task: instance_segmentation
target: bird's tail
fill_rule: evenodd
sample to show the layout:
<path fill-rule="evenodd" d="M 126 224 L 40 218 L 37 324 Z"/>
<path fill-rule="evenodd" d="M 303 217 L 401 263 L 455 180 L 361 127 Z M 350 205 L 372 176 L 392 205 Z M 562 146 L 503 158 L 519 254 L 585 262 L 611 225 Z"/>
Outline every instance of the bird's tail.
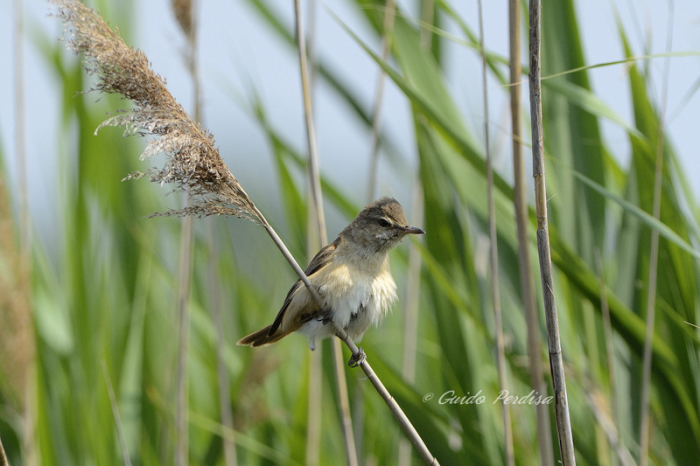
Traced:
<path fill-rule="evenodd" d="M 237 345 L 256 347 L 271 344 L 281 339 L 292 332 L 283 332 L 278 329 L 273 335 L 269 335 L 269 331 L 272 326 L 268 326 L 251 334 L 241 339 L 237 343 Z"/>

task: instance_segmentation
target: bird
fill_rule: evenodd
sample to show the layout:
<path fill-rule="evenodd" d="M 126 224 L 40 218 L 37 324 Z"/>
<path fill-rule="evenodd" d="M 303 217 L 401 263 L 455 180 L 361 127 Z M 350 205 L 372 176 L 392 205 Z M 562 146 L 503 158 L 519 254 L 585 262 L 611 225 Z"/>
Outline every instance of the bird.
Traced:
<path fill-rule="evenodd" d="M 238 345 L 257 347 L 272 344 L 294 332 L 298 332 L 308 337 L 311 350 L 315 349 L 316 341 L 333 336 L 335 332 L 333 324 L 344 329 L 351 339 L 358 342 L 371 325 L 378 325 L 396 299 L 396 285 L 391 273 L 388 252 L 395 247 L 409 234 L 425 234 L 424 230 L 408 225 L 404 211 L 399 202 L 392 198 L 383 197 L 366 206 L 357 216 L 339 235 L 336 240 L 322 248 L 311 261 L 305 271 L 321 302 L 320 306 L 299 278 L 289 291 L 273 323 L 239 340 Z M 349 365 L 354 367 L 362 363 L 366 357 L 361 348 L 351 359 Z"/>

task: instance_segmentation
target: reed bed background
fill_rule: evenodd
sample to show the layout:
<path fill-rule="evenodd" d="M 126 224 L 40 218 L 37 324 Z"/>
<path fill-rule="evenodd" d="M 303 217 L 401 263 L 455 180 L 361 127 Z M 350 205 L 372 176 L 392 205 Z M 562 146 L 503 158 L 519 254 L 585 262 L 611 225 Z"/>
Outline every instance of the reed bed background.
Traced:
<path fill-rule="evenodd" d="M 309 387 L 313 363 L 303 338 L 292 336 L 271 347 L 253 350 L 234 346 L 239 337 L 270 322 L 296 276 L 258 225 L 227 217 L 195 221 L 187 317 L 178 321 L 178 300 L 182 298 L 181 223 L 172 218 L 146 219 L 148 214 L 182 208 L 181 198 L 144 180 L 119 183 L 120 178 L 160 162 L 139 162 L 145 140 L 123 137 L 120 129 L 104 128 L 94 135 L 106 114 L 130 107 L 117 97 L 81 93 L 96 84 L 56 38 L 34 24 L 30 45 L 40 51 L 62 97 L 61 130 L 52 158 L 58 159 L 55 223 L 49 232 L 28 233 L 21 181 L 6 168 L 14 150 L 3 144 L 0 188 L 0 436 L 10 464 L 172 464 L 178 459 L 190 464 L 337 464 L 347 458 L 333 354 L 328 340 L 320 347 L 320 387 Z M 698 317 L 699 210 L 669 135 L 663 102 L 653 90 L 649 62 L 669 56 L 640 60 L 624 28 L 619 28 L 619 47 L 629 85 L 633 119 L 627 122 L 591 88 L 589 75 L 598 63 L 586 63 L 573 0 L 542 4 L 542 76 L 563 75 L 542 81 L 544 140 L 552 262 L 575 455 L 578 464 L 696 464 L 700 453 L 700 381 Z M 340 2 L 364 22 L 361 32 L 338 19 L 334 24 L 386 74 L 386 87 L 403 95 L 413 131 L 410 154 L 398 153 L 391 133 L 373 125 L 374 93 L 359 95 L 322 57 L 312 53 L 311 82 L 331 90 L 352 120 L 366 132 L 368 153 L 375 133 L 381 159 L 379 193 L 398 194 L 403 205 L 423 204 L 425 239 L 411 244 L 419 261 L 403 246 L 393 253 L 392 268 L 403 298 L 379 329 L 370 330 L 362 344 L 374 369 L 441 464 L 503 464 L 507 461 L 500 391 L 488 250 L 489 214 L 483 123 L 462 112 L 445 74 L 458 57 L 444 52 L 448 40 L 480 58 L 478 17 L 459 17 L 447 1 L 399 2 L 397 11 L 385 18 L 385 1 Z M 509 394 L 526 396 L 540 375 L 552 392 L 535 236 L 537 226 L 534 203 L 526 211 L 530 279 L 521 275 L 512 176 L 496 164 L 493 192 L 505 361 Z M 309 219 L 313 207 L 307 185 L 307 147 L 288 142 L 253 83 L 230 102 L 245 110 L 266 137 L 266 146 L 247 154 L 247 141 L 229 141 L 218 148 L 235 176 L 262 181 L 260 186 L 244 186 L 302 265 L 310 258 L 308 237 L 323 236 Z M 359 368 L 346 372 L 358 464 L 419 464 L 421 456 L 400 446 L 403 432 Z M 516 464 L 549 464 L 560 459 L 553 405 L 547 405 L 553 450 L 545 453 L 535 405 L 511 405 L 513 458 Z M 339 176 L 320 152 L 320 182 L 331 238 L 366 204 L 366 187 Z M 247 0 L 275 37 L 295 55 L 293 23 L 269 1 Z M 509 58 L 490 52 L 488 39 L 485 52 L 490 96 L 508 93 Z M 528 351 L 523 285 L 534 282 L 540 342 L 537 355 Z M 96 4 L 131 46 L 133 15 L 119 1 Z M 647 307 L 651 295 L 656 316 L 650 341 L 649 421 L 644 421 L 643 382 Z M 204 70 L 197 67 L 196 16 L 178 16 L 194 83 Z M 602 136 L 602 121 L 620 126 L 630 141 L 623 153 Z M 491 134 L 499 132 L 507 143 L 491 145 L 494 157 L 510 157 L 511 130 L 490 118 Z M 440 396 L 451 391 L 458 397 L 482 394 L 486 401 L 478 404 L 440 404 Z M 186 353 L 178 342 L 179 322 L 189 322 Z M 527 51 L 527 9 L 523 4 L 520 35 Z M 656 296 L 649 293 L 650 273 L 658 259 Z M 178 360 L 186 357 L 186 389 L 178 379 Z M 404 346 L 405 328 L 416 328 L 416 344 Z M 529 130 L 515 140 L 529 154 Z M 539 358 L 543 374 L 531 374 L 530 358 Z M 643 423 L 649 426 L 648 453 L 641 444 Z M 460 28 L 460 37 L 443 33 L 447 22 Z M 269 172 L 245 175 L 246 167 L 271 167 Z M 378 176 L 358 165 L 359 180 Z M 414 379 L 401 362 L 414 358 Z M 654 231 L 659 236 L 657 259 L 652 248 Z M 404 307 L 417 304 L 418 313 L 403 313 Z M 314 41 L 323 41 L 322 31 L 311 32 Z M 181 59 L 180 50 L 173 46 L 171 59 Z M 527 104 L 519 116 L 529 124 Z M 39 137 L 28 124 L 26 138 Z"/>

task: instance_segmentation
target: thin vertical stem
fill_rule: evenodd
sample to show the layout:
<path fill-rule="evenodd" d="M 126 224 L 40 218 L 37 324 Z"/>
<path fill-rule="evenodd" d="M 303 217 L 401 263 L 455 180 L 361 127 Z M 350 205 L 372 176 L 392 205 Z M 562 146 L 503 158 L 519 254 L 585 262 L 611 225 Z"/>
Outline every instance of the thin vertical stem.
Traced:
<path fill-rule="evenodd" d="M 179 266 L 177 308 L 178 330 L 178 342 L 179 340 L 177 371 L 176 390 L 176 466 L 182 466 L 188 465 L 188 373 L 187 366 L 190 320 L 188 303 L 190 294 L 193 247 L 193 216 L 188 216 L 182 219 Z"/>
<path fill-rule="evenodd" d="M 415 380 L 415 371 L 418 343 L 418 310 L 420 299 L 420 276 L 422 265 L 421 254 L 412 240 L 409 245 L 409 258 L 406 285 L 407 283 L 406 304 L 404 315 L 404 340 L 402 366 L 402 377 L 405 382 L 412 385 Z M 414 185 L 411 213 L 411 217 L 416 224 L 422 224 L 424 216 L 424 194 L 420 177 L 420 173 L 416 173 Z M 412 452 L 412 446 L 407 440 L 402 438 L 399 443 L 398 464 L 410 464 Z M 424 0 L 421 12 L 421 24 L 432 25 L 434 17 L 434 0 Z M 432 30 L 423 26 L 420 31 L 420 45 L 425 50 L 430 50 L 432 39 Z"/>
<path fill-rule="evenodd" d="M 420 253 L 417 247 L 411 242 L 409 246 L 409 255 L 406 285 L 406 298 L 403 353 L 402 366 L 402 377 L 407 384 L 412 385 L 415 381 L 416 364 L 418 343 L 418 313 L 420 298 L 420 276 L 422 263 Z M 415 184 L 411 215 L 411 219 L 418 225 L 423 225 L 424 209 L 423 189 L 418 178 Z M 399 445 L 399 456 L 398 465 L 410 464 L 412 449 L 410 443 L 402 438 Z"/>
<path fill-rule="evenodd" d="M 222 423 L 233 435 L 222 437 L 224 448 L 224 458 L 226 466 L 237 466 L 237 459 L 233 423 L 230 395 L 230 384 L 224 358 L 225 348 L 225 336 L 220 295 L 219 277 L 216 268 L 216 249 L 217 241 L 214 218 L 209 218 L 207 222 L 207 229 L 209 249 L 209 255 L 208 272 L 210 288 L 209 293 L 211 299 L 210 303 L 212 315 L 216 328 L 217 380 L 220 418 Z"/>
<path fill-rule="evenodd" d="M 544 380 L 541 356 L 541 343 L 534 282 L 531 266 L 528 232 L 528 208 L 527 204 L 524 157 L 522 147 L 522 105 L 520 80 L 522 75 L 520 28 L 520 2 L 516 0 L 509 0 L 510 94 L 512 134 L 512 149 L 514 180 L 514 208 L 516 216 L 520 285 L 526 323 L 531 387 L 541 396 L 546 396 L 547 388 Z M 545 466 L 553 466 L 552 442 L 548 406 L 544 404 L 539 404 L 535 407 L 537 419 L 537 435 L 541 464 Z"/>
<path fill-rule="evenodd" d="M 305 34 L 302 18 L 300 0 L 294 0 L 296 32 L 298 48 L 307 137 L 309 152 L 309 180 L 312 204 L 318 231 L 318 237 L 322 245 L 328 244 L 322 199 L 318 151 L 317 149 L 310 84 L 309 80 Z M 339 406 L 346 453 L 347 464 L 353 466 L 358 465 L 357 452 L 352 425 L 348 392 L 343 362 L 342 351 L 339 340 L 331 339 L 331 345 L 333 349 L 335 373 L 338 388 Z M 319 398 L 315 403 L 321 403 Z"/>
<path fill-rule="evenodd" d="M 358 465 L 358 453 L 355 441 L 349 401 L 349 396 L 344 369 L 345 365 L 340 340 L 333 338 L 331 341 L 332 344 L 336 381 L 338 388 L 338 395 L 340 403 L 340 411 L 343 435 L 346 443 L 346 461 L 348 465 Z"/>
<path fill-rule="evenodd" d="M 0 466 L 9 466 L 9 464 L 4 448 L 1 437 L 0 440 Z"/>
<path fill-rule="evenodd" d="M 17 166 L 17 179 L 19 203 L 19 224 L 20 242 L 19 275 L 18 283 L 27 302 L 23 319 L 26 333 L 33 328 L 33 319 L 31 301 L 31 283 L 32 271 L 31 250 L 32 238 L 31 217 L 29 201 L 26 147 L 26 126 L 24 72 L 24 0 L 15 0 L 14 5 L 13 70 L 15 141 L 15 158 Z M 36 416 L 35 388 L 36 368 L 35 350 L 32 342 L 30 354 L 26 358 L 27 366 L 24 372 L 24 380 L 21 380 L 23 405 L 22 446 L 25 453 L 25 464 L 32 466 L 38 463 L 38 450 L 35 444 Z"/>
<path fill-rule="evenodd" d="M 21 256 L 23 264 L 29 272 L 30 258 L 31 229 L 29 207 L 27 170 L 26 165 L 25 113 L 24 68 L 24 35 L 23 0 L 15 0 L 14 5 L 15 24 L 14 29 L 14 61 L 13 65 L 14 95 L 15 150 L 15 155 L 17 166 L 17 178 L 18 182 Z"/>
<path fill-rule="evenodd" d="M 533 166 L 537 221 L 537 241 L 548 338 L 548 345 L 555 406 L 555 414 L 562 465 L 575 465 L 575 458 L 562 353 L 553 283 L 553 276 L 547 218 L 547 204 L 545 174 L 542 119 L 541 80 L 540 48 L 541 38 L 540 20 L 541 12 L 541 0 L 529 0 L 529 45 L 530 71 L 529 76 Z"/>
<path fill-rule="evenodd" d="M 193 253 L 194 220 L 192 216 L 182 218 L 181 225 L 180 259 L 179 266 L 177 307 L 178 317 L 178 330 L 179 340 L 176 391 L 176 452 L 175 465 L 184 466 L 189 463 L 188 459 L 189 453 L 188 417 L 189 407 L 188 401 L 189 395 L 189 374 L 187 362 L 188 358 L 190 326 L 189 301 L 191 290 L 191 280 Z M 195 121 L 201 122 L 200 91 L 196 57 L 196 22 L 194 18 L 195 7 L 192 1 L 189 6 L 191 16 L 188 25 L 183 27 L 188 39 L 188 49 L 186 58 L 187 66 L 193 81 L 193 115 Z M 184 204 L 189 203 L 187 193 L 184 197 Z"/>
<path fill-rule="evenodd" d="M 321 242 L 325 244 L 325 234 L 326 230 L 325 215 L 323 210 L 320 180 L 320 173 L 314 121 L 307 60 L 307 56 L 305 36 L 301 11 L 300 0 L 294 0 L 296 24 L 296 32 L 298 48 L 303 98 L 304 112 L 307 134 L 307 140 L 309 151 L 309 179 L 312 196 L 312 205 L 315 211 L 319 232 L 322 232 L 320 236 Z"/>
<path fill-rule="evenodd" d="M 652 346 L 655 324 L 656 296 L 658 265 L 659 231 L 656 229 L 652 229 L 650 252 L 650 263 L 647 293 L 646 322 L 646 327 L 643 356 L 643 366 L 641 386 L 640 407 L 641 411 L 640 420 L 640 455 L 639 462 L 640 466 L 646 466 L 648 462 L 648 454 L 650 442 L 650 401 L 652 354 Z M 664 71 L 664 88 L 659 116 L 656 155 L 654 184 L 653 213 L 654 218 L 659 220 L 660 216 L 663 174 L 664 134 L 663 127 L 667 101 L 670 61 L 667 55 Z M 671 52 L 673 29 L 673 2 L 669 0 L 669 13 L 667 33 L 667 52 Z"/>
<path fill-rule="evenodd" d="M 375 199 L 377 184 L 380 138 L 381 122 L 381 113 L 383 105 L 383 100 L 385 88 L 385 72 L 381 67 L 378 73 L 373 107 L 371 121 L 371 144 L 370 163 L 368 175 L 368 203 Z M 386 0 L 383 27 L 382 49 L 381 56 L 383 61 L 387 61 L 391 48 L 395 11 L 395 0 Z"/>
<path fill-rule="evenodd" d="M 321 401 L 323 396 L 322 375 L 322 344 L 314 351 L 309 353 L 309 360 L 307 422 L 306 453 L 305 462 L 306 466 L 317 466 L 320 462 L 322 424 Z M 314 103 L 313 94 L 315 87 L 317 69 L 315 56 L 316 50 L 316 26 L 317 0 L 310 0 L 307 7 L 308 28 L 304 39 L 308 39 L 306 46 L 309 65 L 309 92 L 311 96 L 312 109 Z M 307 236 L 307 256 L 312 257 L 319 248 L 323 245 L 320 240 L 316 209 L 311 207 L 308 211 Z M 311 182 L 308 186 L 308 197 L 315 200 Z"/>
<path fill-rule="evenodd" d="M 308 393 L 307 426 L 306 451 L 305 464 L 308 466 L 316 466 L 320 464 L 321 427 L 322 423 L 321 411 L 322 393 L 321 361 L 322 351 L 321 345 L 314 351 L 309 352 L 309 384 Z"/>
<path fill-rule="evenodd" d="M 489 220 L 490 254 L 491 270 L 491 292 L 494 315 L 496 339 L 496 354 L 499 383 L 499 391 L 503 392 L 508 389 L 501 310 L 499 290 L 498 263 L 498 250 L 495 211 L 495 205 L 493 191 L 493 170 L 489 136 L 489 119 L 487 77 L 487 65 L 485 49 L 485 37 L 483 23 L 482 0 L 477 0 L 480 41 L 480 49 L 482 60 L 482 76 L 484 119 L 484 134 L 486 157 L 487 185 L 487 192 Z M 505 463 L 509 466 L 515 466 L 510 409 L 510 404 L 504 403 L 503 408 Z"/>
<path fill-rule="evenodd" d="M 216 232 L 214 219 L 210 218 L 205 221 L 209 252 L 208 259 L 208 277 L 210 302 L 212 317 L 216 325 L 217 383 L 219 407 L 219 413 L 222 424 L 233 432 L 233 423 L 229 393 L 229 380 L 224 360 L 225 342 L 218 275 L 216 271 Z M 187 63 L 188 69 L 192 79 L 193 105 L 193 118 L 197 123 L 203 124 L 202 107 L 202 90 L 197 57 L 198 5 L 197 0 L 192 0 L 188 2 L 179 2 L 181 8 L 188 8 L 189 11 L 184 14 L 183 21 L 190 20 L 183 28 L 188 40 Z M 224 450 L 224 458 L 226 466 L 233 466 L 237 465 L 236 446 L 229 435 L 222 438 Z"/>
<path fill-rule="evenodd" d="M 312 96 L 312 105 L 313 103 L 313 94 L 316 88 L 315 85 L 318 71 L 317 60 L 316 34 L 317 30 L 316 26 L 317 20 L 318 0 L 309 0 L 307 15 L 308 20 L 307 33 L 307 41 L 306 45 L 307 51 L 307 56 L 309 64 L 309 85 Z"/>
<path fill-rule="evenodd" d="M 615 360 L 614 353 L 614 344 L 611 320 L 607 296 L 606 285 L 601 255 L 599 250 L 596 248 L 595 255 L 596 268 L 599 278 L 599 282 L 601 305 L 601 309 L 603 316 L 604 339 L 605 339 L 607 365 L 609 374 L 610 395 L 609 393 L 612 414 L 612 423 L 615 430 L 619 430 L 619 416 L 616 392 Z M 620 449 L 614 445 L 611 445 L 617 450 Z"/>
<path fill-rule="evenodd" d="M 131 463 L 129 453 L 124 435 L 116 398 L 111 379 L 105 360 L 103 358 L 101 364 L 111 406 L 120 447 L 125 466 L 131 466 Z"/>

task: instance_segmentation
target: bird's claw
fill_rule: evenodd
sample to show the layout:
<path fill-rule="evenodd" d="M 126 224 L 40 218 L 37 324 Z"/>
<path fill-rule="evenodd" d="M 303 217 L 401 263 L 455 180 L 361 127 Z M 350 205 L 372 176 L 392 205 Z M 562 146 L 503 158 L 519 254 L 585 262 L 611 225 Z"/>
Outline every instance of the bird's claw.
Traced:
<path fill-rule="evenodd" d="M 357 367 L 361 365 L 366 359 L 367 358 L 365 352 L 360 346 L 357 353 L 353 354 L 348 363 L 349 367 Z"/>

